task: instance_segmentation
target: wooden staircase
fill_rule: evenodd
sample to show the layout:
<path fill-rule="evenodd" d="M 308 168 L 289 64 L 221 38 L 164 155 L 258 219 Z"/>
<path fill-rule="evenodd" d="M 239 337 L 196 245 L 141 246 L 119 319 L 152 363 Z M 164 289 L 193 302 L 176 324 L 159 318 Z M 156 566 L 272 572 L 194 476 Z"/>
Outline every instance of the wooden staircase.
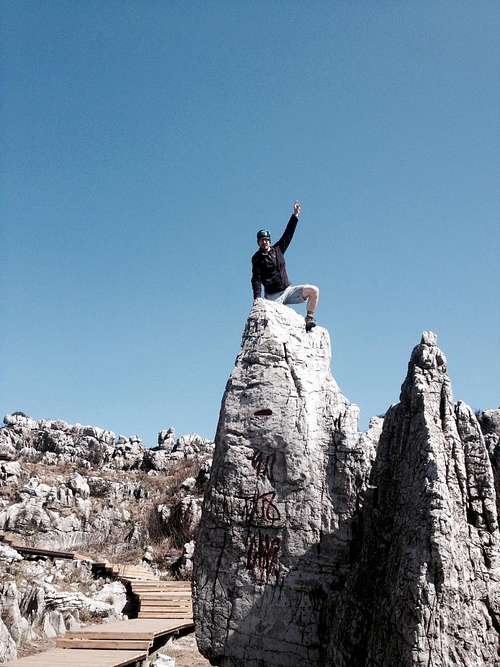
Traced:
<path fill-rule="evenodd" d="M 131 588 L 133 592 L 139 599 L 139 609 L 138 618 L 158 618 L 193 622 L 193 617 L 191 590 L 191 586 L 190 582 L 177 581 L 155 582 L 145 582 L 135 581 L 131 583 Z"/>
<path fill-rule="evenodd" d="M 22 553 L 58 558 L 72 558 L 91 561 L 93 569 L 101 571 L 107 576 L 122 580 L 137 598 L 139 607 L 138 618 L 117 622 L 84 627 L 80 630 L 68 633 L 56 641 L 56 649 L 14 661 L 8 665 L 23 667 L 144 667 L 150 658 L 169 637 L 194 628 L 190 581 L 162 581 L 146 567 L 138 565 L 114 564 L 106 560 L 96 562 L 81 554 L 21 546 L 13 539 L 0 534 L 0 540 Z"/>
<path fill-rule="evenodd" d="M 148 568 L 144 566 L 127 564 L 115 564 L 108 561 L 94 561 L 92 566 L 96 569 L 100 569 L 104 571 L 105 575 L 130 582 L 135 581 L 158 582 L 159 578 Z"/>

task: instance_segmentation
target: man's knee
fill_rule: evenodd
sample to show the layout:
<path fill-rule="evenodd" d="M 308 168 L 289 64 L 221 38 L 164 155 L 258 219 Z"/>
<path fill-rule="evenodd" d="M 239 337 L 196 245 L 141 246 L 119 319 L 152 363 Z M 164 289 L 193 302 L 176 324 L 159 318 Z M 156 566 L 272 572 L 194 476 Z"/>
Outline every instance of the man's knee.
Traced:
<path fill-rule="evenodd" d="M 313 285 L 305 285 L 303 289 L 303 294 L 304 298 L 309 298 L 307 297 L 314 296 L 319 297 L 319 289 L 317 286 Z"/>

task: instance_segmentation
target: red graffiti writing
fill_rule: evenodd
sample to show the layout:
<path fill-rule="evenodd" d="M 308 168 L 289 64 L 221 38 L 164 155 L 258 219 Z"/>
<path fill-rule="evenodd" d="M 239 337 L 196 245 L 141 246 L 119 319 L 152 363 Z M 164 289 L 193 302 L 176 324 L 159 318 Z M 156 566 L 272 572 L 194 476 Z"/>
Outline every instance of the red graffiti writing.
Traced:
<path fill-rule="evenodd" d="M 276 497 L 276 492 L 272 491 L 262 494 L 256 492 L 253 496 L 245 497 L 245 520 L 249 523 L 257 520 L 274 523 L 282 518 L 280 512 L 274 501 Z"/>
<path fill-rule="evenodd" d="M 259 531 L 251 536 L 247 553 L 247 569 L 253 570 L 257 568 L 258 577 L 261 582 L 268 581 L 271 576 L 279 574 L 279 554 L 281 543 L 280 537 L 272 537 Z"/>
<path fill-rule="evenodd" d="M 253 455 L 251 461 L 252 466 L 255 470 L 258 477 L 267 477 L 271 481 L 273 481 L 273 469 L 276 457 L 275 453 L 267 454 L 257 450 Z"/>

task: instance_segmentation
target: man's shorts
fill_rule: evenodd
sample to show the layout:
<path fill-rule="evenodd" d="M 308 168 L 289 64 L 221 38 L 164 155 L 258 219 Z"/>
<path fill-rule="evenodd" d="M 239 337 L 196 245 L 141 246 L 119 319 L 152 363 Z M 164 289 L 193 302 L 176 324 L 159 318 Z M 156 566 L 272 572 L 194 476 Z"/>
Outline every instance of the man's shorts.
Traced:
<path fill-rule="evenodd" d="M 306 300 L 303 296 L 304 285 L 291 285 L 284 290 L 280 292 L 265 295 L 265 299 L 273 301 L 284 305 L 293 304 L 298 304 L 302 303 Z"/>

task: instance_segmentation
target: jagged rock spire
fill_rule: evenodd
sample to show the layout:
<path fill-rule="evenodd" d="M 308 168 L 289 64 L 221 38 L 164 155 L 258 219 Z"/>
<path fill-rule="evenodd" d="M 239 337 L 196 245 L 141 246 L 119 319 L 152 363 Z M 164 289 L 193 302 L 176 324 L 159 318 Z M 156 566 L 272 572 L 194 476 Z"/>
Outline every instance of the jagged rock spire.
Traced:
<path fill-rule="evenodd" d="M 499 541 L 493 478 L 483 437 L 474 413 L 464 403 L 453 404 L 450 381 L 446 373 L 446 358 L 437 346 L 435 334 L 424 332 L 421 343 L 413 350 L 399 404 L 390 408 L 386 416 L 371 479 L 373 487 L 363 513 L 363 529 L 355 565 L 338 603 L 331 610 L 331 633 L 329 659 L 336 667 L 369 666 L 385 667 L 423 665 L 437 667 L 460 665 L 473 667 L 498 665 L 500 617 L 498 553 Z"/>
<path fill-rule="evenodd" d="M 499 534 L 492 467 L 481 429 L 473 411 L 462 402 L 454 403 L 445 355 L 438 348 L 435 334 L 426 331 L 412 353 L 398 404 L 387 411 L 368 485 L 367 477 L 373 458 L 373 437 L 356 432 L 357 409 L 343 397 L 329 371 L 330 351 L 327 331 L 318 328 L 311 335 L 303 332 L 303 320 L 290 310 L 264 301 L 253 308 L 245 330 L 242 349 L 228 383 L 221 410 L 212 475 L 206 496 L 196 554 L 194 583 L 197 638 L 201 650 L 215 664 L 231 666 L 440 667 L 495 667 L 499 664 L 500 608 Z"/>
<path fill-rule="evenodd" d="M 322 650 L 327 644 L 327 600 L 341 588 L 349 566 L 349 549 L 354 528 L 353 520 L 366 479 L 374 449 L 369 437 L 360 444 L 357 428 L 358 408 L 344 398 L 330 372 L 330 341 L 327 331 L 319 327 L 306 334 L 303 318 L 289 308 L 260 300 L 252 309 L 243 335 L 242 348 L 224 394 L 216 438 L 215 454 L 195 552 L 194 599 L 197 638 L 200 649 L 214 664 L 235 665 L 297 666 L 324 664 Z"/>

